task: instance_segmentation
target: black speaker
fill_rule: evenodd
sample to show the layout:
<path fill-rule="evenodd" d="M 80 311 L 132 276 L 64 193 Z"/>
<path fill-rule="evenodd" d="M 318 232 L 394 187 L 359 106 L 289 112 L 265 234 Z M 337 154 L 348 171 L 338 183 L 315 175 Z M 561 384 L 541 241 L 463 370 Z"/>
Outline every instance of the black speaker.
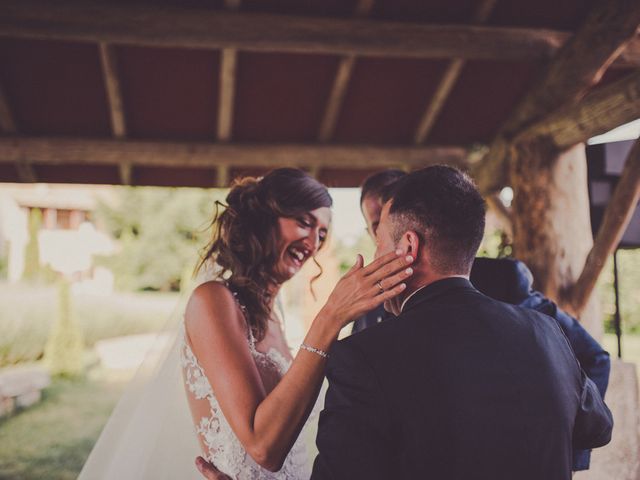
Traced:
<path fill-rule="evenodd" d="M 630 140 L 587 146 L 586 151 L 588 170 L 588 184 L 590 204 L 590 211 L 592 231 L 595 236 L 600 226 L 607 206 L 622 172 L 627 157 L 635 141 Z M 619 248 L 640 248 L 640 208 L 636 205 L 633 216 L 619 244 Z"/>

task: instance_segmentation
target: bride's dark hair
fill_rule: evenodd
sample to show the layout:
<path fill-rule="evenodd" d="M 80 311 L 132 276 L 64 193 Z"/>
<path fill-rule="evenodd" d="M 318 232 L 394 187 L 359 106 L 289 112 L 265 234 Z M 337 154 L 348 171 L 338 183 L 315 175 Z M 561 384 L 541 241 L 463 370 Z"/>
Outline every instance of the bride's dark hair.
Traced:
<path fill-rule="evenodd" d="M 212 222 L 212 239 L 203 250 L 203 254 L 196 270 L 200 270 L 205 264 L 214 263 L 220 267 L 216 278 L 224 279 L 231 289 L 236 292 L 246 309 L 246 315 L 253 334 L 258 341 L 264 337 L 269 319 L 271 296 L 266 286 L 276 283 L 274 268 L 278 260 L 277 246 L 279 217 L 295 217 L 320 207 L 332 207 L 332 200 L 326 187 L 302 170 L 291 168 L 274 169 L 262 178 L 246 177 L 236 180 L 226 198 L 226 206 L 217 201 Z"/>

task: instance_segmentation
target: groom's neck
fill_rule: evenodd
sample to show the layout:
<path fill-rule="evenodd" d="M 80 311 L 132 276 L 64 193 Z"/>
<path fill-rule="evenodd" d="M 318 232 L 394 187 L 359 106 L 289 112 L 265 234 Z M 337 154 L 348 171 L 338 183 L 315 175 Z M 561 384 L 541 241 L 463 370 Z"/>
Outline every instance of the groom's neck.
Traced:
<path fill-rule="evenodd" d="M 398 301 L 398 311 L 403 302 L 419 290 L 435 282 L 443 279 L 456 277 L 457 278 L 464 278 L 468 279 L 470 275 L 458 274 L 443 274 L 432 271 L 434 270 L 421 269 L 416 265 L 414 268 L 414 273 L 408 282 L 406 282 L 407 288 L 397 297 Z"/>

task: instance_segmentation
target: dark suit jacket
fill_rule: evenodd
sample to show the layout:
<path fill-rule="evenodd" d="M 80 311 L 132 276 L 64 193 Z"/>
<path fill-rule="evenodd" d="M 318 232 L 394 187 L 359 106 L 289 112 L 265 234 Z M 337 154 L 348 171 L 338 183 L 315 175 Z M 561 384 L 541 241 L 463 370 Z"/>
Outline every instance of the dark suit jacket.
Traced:
<path fill-rule="evenodd" d="M 470 281 L 478 290 L 492 298 L 508 303 L 535 310 L 541 312 L 554 318 L 566 336 L 582 368 L 590 379 L 595 383 L 602 398 L 604 398 L 608 384 L 610 372 L 610 360 L 609 355 L 595 339 L 582 327 L 578 321 L 559 308 L 556 304 L 537 291 L 533 289 L 533 277 L 531 272 L 523 262 L 512 258 L 495 259 L 491 258 L 476 258 L 471 271 Z M 588 469 L 590 464 L 590 451 L 577 449 L 573 453 L 573 461 L 572 470 L 576 471 Z"/>
<path fill-rule="evenodd" d="M 465 279 L 451 278 L 432 283 L 411 297 L 398 318 L 382 323 L 334 344 L 328 364 L 329 389 L 320 419 L 317 440 L 319 454 L 315 461 L 312 479 L 399 478 L 541 480 L 571 479 L 571 447 L 588 448 L 606 444 L 610 439 L 612 419 L 595 386 L 582 372 L 565 337 L 554 320 L 548 316 L 493 300 L 480 293 Z"/>
<path fill-rule="evenodd" d="M 375 325 L 390 318 L 394 318 L 394 315 L 384 309 L 383 305 L 379 305 L 379 306 L 367 312 L 360 317 L 355 320 L 353 324 L 351 334 L 354 334 L 374 325 Z"/>

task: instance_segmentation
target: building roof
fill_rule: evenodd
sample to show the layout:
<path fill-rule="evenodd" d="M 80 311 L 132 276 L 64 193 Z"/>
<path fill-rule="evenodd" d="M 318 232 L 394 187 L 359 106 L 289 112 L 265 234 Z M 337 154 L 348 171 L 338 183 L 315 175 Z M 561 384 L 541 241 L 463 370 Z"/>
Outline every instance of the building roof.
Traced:
<path fill-rule="evenodd" d="M 0 108 L 4 136 L 0 137 L 0 182 L 94 183 L 181 186 L 225 186 L 237 174 L 260 174 L 275 166 L 294 165 L 305 167 L 331 186 L 357 186 L 367 174 L 384 167 L 414 168 L 432 163 L 467 164 L 482 147 L 492 143 L 524 97 L 543 76 L 564 44 L 584 25 L 595 2 L 586 0 L 483 0 L 236 0 L 222 1 L 49 2 L 26 0 L 6 0 L 0 8 Z M 636 71 L 640 65 L 640 37 L 635 37 L 589 89 L 596 90 Z"/>

